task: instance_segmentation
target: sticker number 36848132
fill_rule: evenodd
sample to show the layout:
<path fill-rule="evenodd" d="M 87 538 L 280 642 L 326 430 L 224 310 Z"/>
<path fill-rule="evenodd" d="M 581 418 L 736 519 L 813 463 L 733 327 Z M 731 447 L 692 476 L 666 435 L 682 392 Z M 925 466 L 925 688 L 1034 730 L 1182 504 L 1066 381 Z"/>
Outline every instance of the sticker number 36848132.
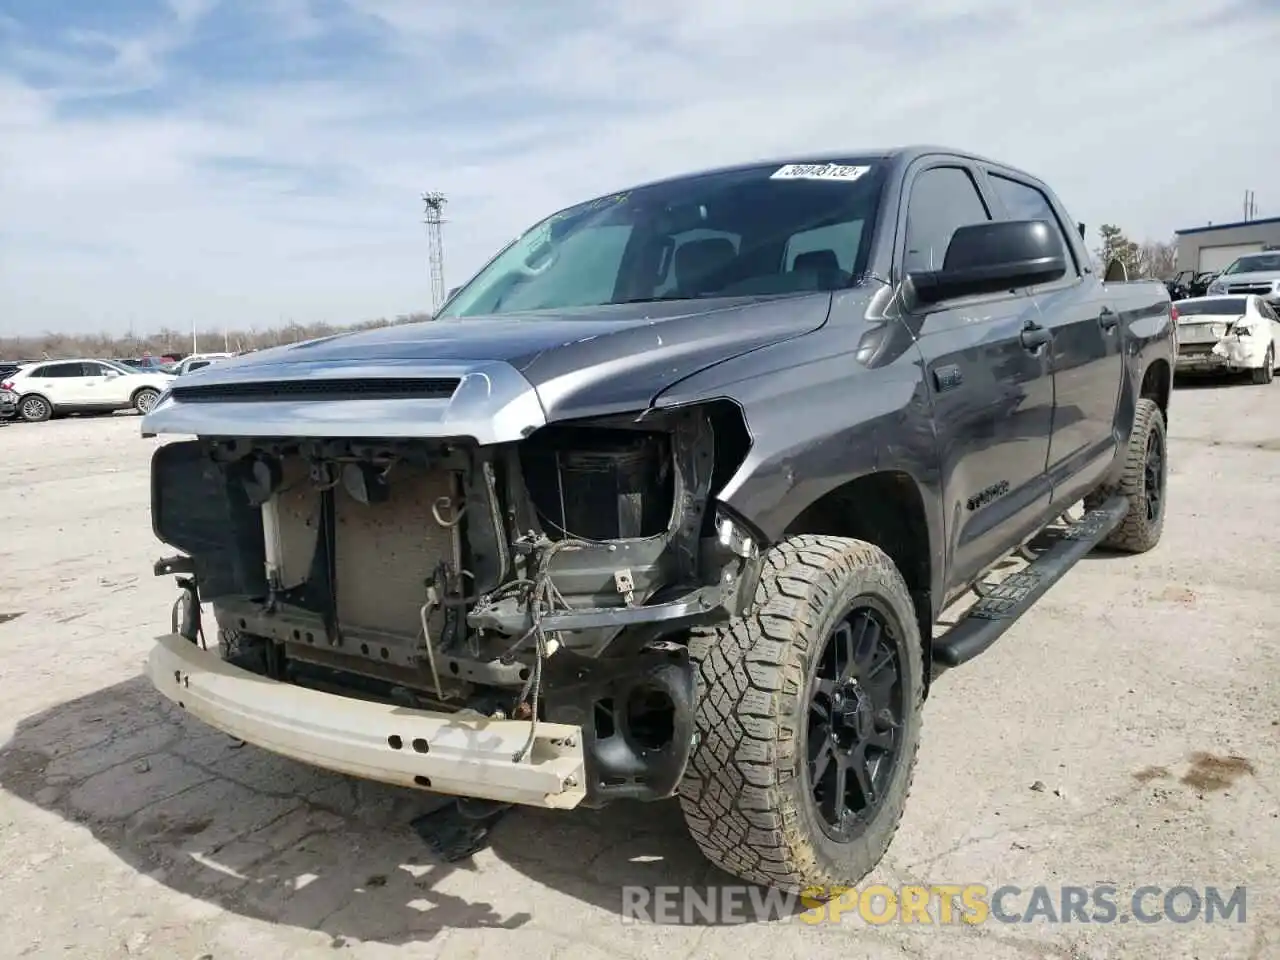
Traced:
<path fill-rule="evenodd" d="M 783 166 L 771 175 L 771 179 L 797 179 L 851 181 L 857 180 L 869 171 L 871 167 L 828 163 L 823 164 L 790 164 Z"/>

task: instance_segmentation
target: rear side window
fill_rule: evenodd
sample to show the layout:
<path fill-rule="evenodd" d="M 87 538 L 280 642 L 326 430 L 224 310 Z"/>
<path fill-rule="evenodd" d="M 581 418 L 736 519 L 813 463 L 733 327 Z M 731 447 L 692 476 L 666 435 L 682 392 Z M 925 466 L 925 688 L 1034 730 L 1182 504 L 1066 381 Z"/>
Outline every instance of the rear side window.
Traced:
<path fill-rule="evenodd" d="M 45 365 L 33 371 L 31 376 L 42 378 L 77 378 L 83 376 L 82 363 L 56 363 Z"/>
<path fill-rule="evenodd" d="M 908 204 L 905 252 L 903 266 L 905 272 L 938 270 L 942 267 L 948 245 L 956 230 L 960 227 L 990 221 L 991 216 L 969 171 L 959 167 L 935 167 L 925 171 L 914 180 Z"/>
<path fill-rule="evenodd" d="M 1039 188 L 990 172 L 989 178 L 995 192 L 1008 213 L 1009 217 L 1014 220 L 1039 220 L 1047 222 L 1056 229 L 1064 249 L 1070 258 L 1074 259 L 1072 248 L 1062 223 L 1046 195 Z"/>

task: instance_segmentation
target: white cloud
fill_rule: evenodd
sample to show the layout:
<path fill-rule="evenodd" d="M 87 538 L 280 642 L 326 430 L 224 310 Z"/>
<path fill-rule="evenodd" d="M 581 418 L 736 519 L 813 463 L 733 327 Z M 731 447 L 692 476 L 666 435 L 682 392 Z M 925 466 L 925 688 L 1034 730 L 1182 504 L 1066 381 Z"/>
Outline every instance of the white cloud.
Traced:
<path fill-rule="evenodd" d="M 456 284 L 522 227 L 559 206 L 651 177 L 723 163 L 809 151 L 930 142 L 970 149 L 1025 167 L 1051 182 L 1080 221 L 1119 223 L 1137 237 L 1166 237 L 1177 227 L 1235 218 L 1245 188 L 1257 189 L 1260 215 L 1280 215 L 1280 189 L 1269 195 L 1280 138 L 1271 101 L 1280 13 L 1268 0 L 1141 0 L 1114 6 L 1091 0 L 1062 5 L 923 0 L 907 7 L 886 2 L 662 0 L 633 4 L 351 0 L 303 0 L 239 1 L 241 41 L 259 43 L 270 63 L 221 64 L 204 29 L 237 5 L 172 0 L 165 14 L 129 35 L 67 23 L 58 42 L 9 20 L 0 33 L 0 333 L 189 323 L 267 325 L 283 318 L 353 320 L 428 308 L 427 248 L 417 197 L 428 188 L 449 194 L 446 270 Z M 77 102 L 89 90 L 150 96 L 105 106 Z"/>

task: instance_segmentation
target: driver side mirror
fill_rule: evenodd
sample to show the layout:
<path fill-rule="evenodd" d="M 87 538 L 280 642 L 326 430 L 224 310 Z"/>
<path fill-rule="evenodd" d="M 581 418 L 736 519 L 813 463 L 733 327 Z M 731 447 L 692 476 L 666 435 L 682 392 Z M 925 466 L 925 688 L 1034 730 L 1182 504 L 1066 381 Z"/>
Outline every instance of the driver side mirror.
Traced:
<path fill-rule="evenodd" d="M 1067 274 L 1066 253 L 1059 234 L 1044 220 L 986 222 L 959 227 L 948 244 L 942 269 L 935 271 L 916 271 L 906 275 L 916 303 L 931 304 L 955 298 L 1001 292 L 1056 281 Z"/>
<path fill-rule="evenodd" d="M 105 368 L 104 375 L 106 379 L 113 379 L 121 376 L 120 371 L 110 368 Z"/>

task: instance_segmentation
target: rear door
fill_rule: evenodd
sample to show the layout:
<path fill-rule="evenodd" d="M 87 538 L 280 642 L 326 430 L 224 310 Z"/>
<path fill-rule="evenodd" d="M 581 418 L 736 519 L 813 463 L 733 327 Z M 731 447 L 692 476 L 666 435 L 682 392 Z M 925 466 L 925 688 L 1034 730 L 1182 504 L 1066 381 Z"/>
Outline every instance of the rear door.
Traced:
<path fill-rule="evenodd" d="M 1051 490 L 1045 473 L 1053 406 L 1053 381 L 1046 347 L 1029 348 L 1021 342 L 1024 328 L 1039 318 L 1034 300 L 1022 291 L 966 298 L 922 307 L 905 318 L 916 334 L 925 366 L 925 379 L 933 395 L 946 512 L 949 565 L 946 601 L 975 580 L 985 569 L 1043 524 Z M 909 271 L 940 269 L 953 233 L 960 226 L 992 220 L 990 197 L 985 198 L 972 169 L 964 160 L 939 158 L 917 162 L 907 174 L 905 210 L 899 221 L 896 260 L 899 278 Z"/>
<path fill-rule="evenodd" d="M 1043 320 L 1054 336 L 1050 348 L 1056 398 L 1047 470 L 1054 487 L 1054 504 L 1069 505 L 1098 484 L 1123 440 L 1116 423 L 1123 369 L 1122 346 L 1124 335 L 1121 319 L 1108 301 L 1106 287 L 1088 274 L 1065 230 L 1067 219 L 1035 181 L 1004 170 L 987 169 L 988 181 L 1009 220 L 1043 220 L 1056 230 L 1067 254 L 1068 268 L 1065 278 L 1030 289 Z"/>
<path fill-rule="evenodd" d="M 23 392 L 33 392 L 41 394 L 56 407 L 75 407 L 83 404 L 86 391 L 83 382 L 82 368 L 79 362 L 48 362 L 34 369 L 22 385 Z"/>

